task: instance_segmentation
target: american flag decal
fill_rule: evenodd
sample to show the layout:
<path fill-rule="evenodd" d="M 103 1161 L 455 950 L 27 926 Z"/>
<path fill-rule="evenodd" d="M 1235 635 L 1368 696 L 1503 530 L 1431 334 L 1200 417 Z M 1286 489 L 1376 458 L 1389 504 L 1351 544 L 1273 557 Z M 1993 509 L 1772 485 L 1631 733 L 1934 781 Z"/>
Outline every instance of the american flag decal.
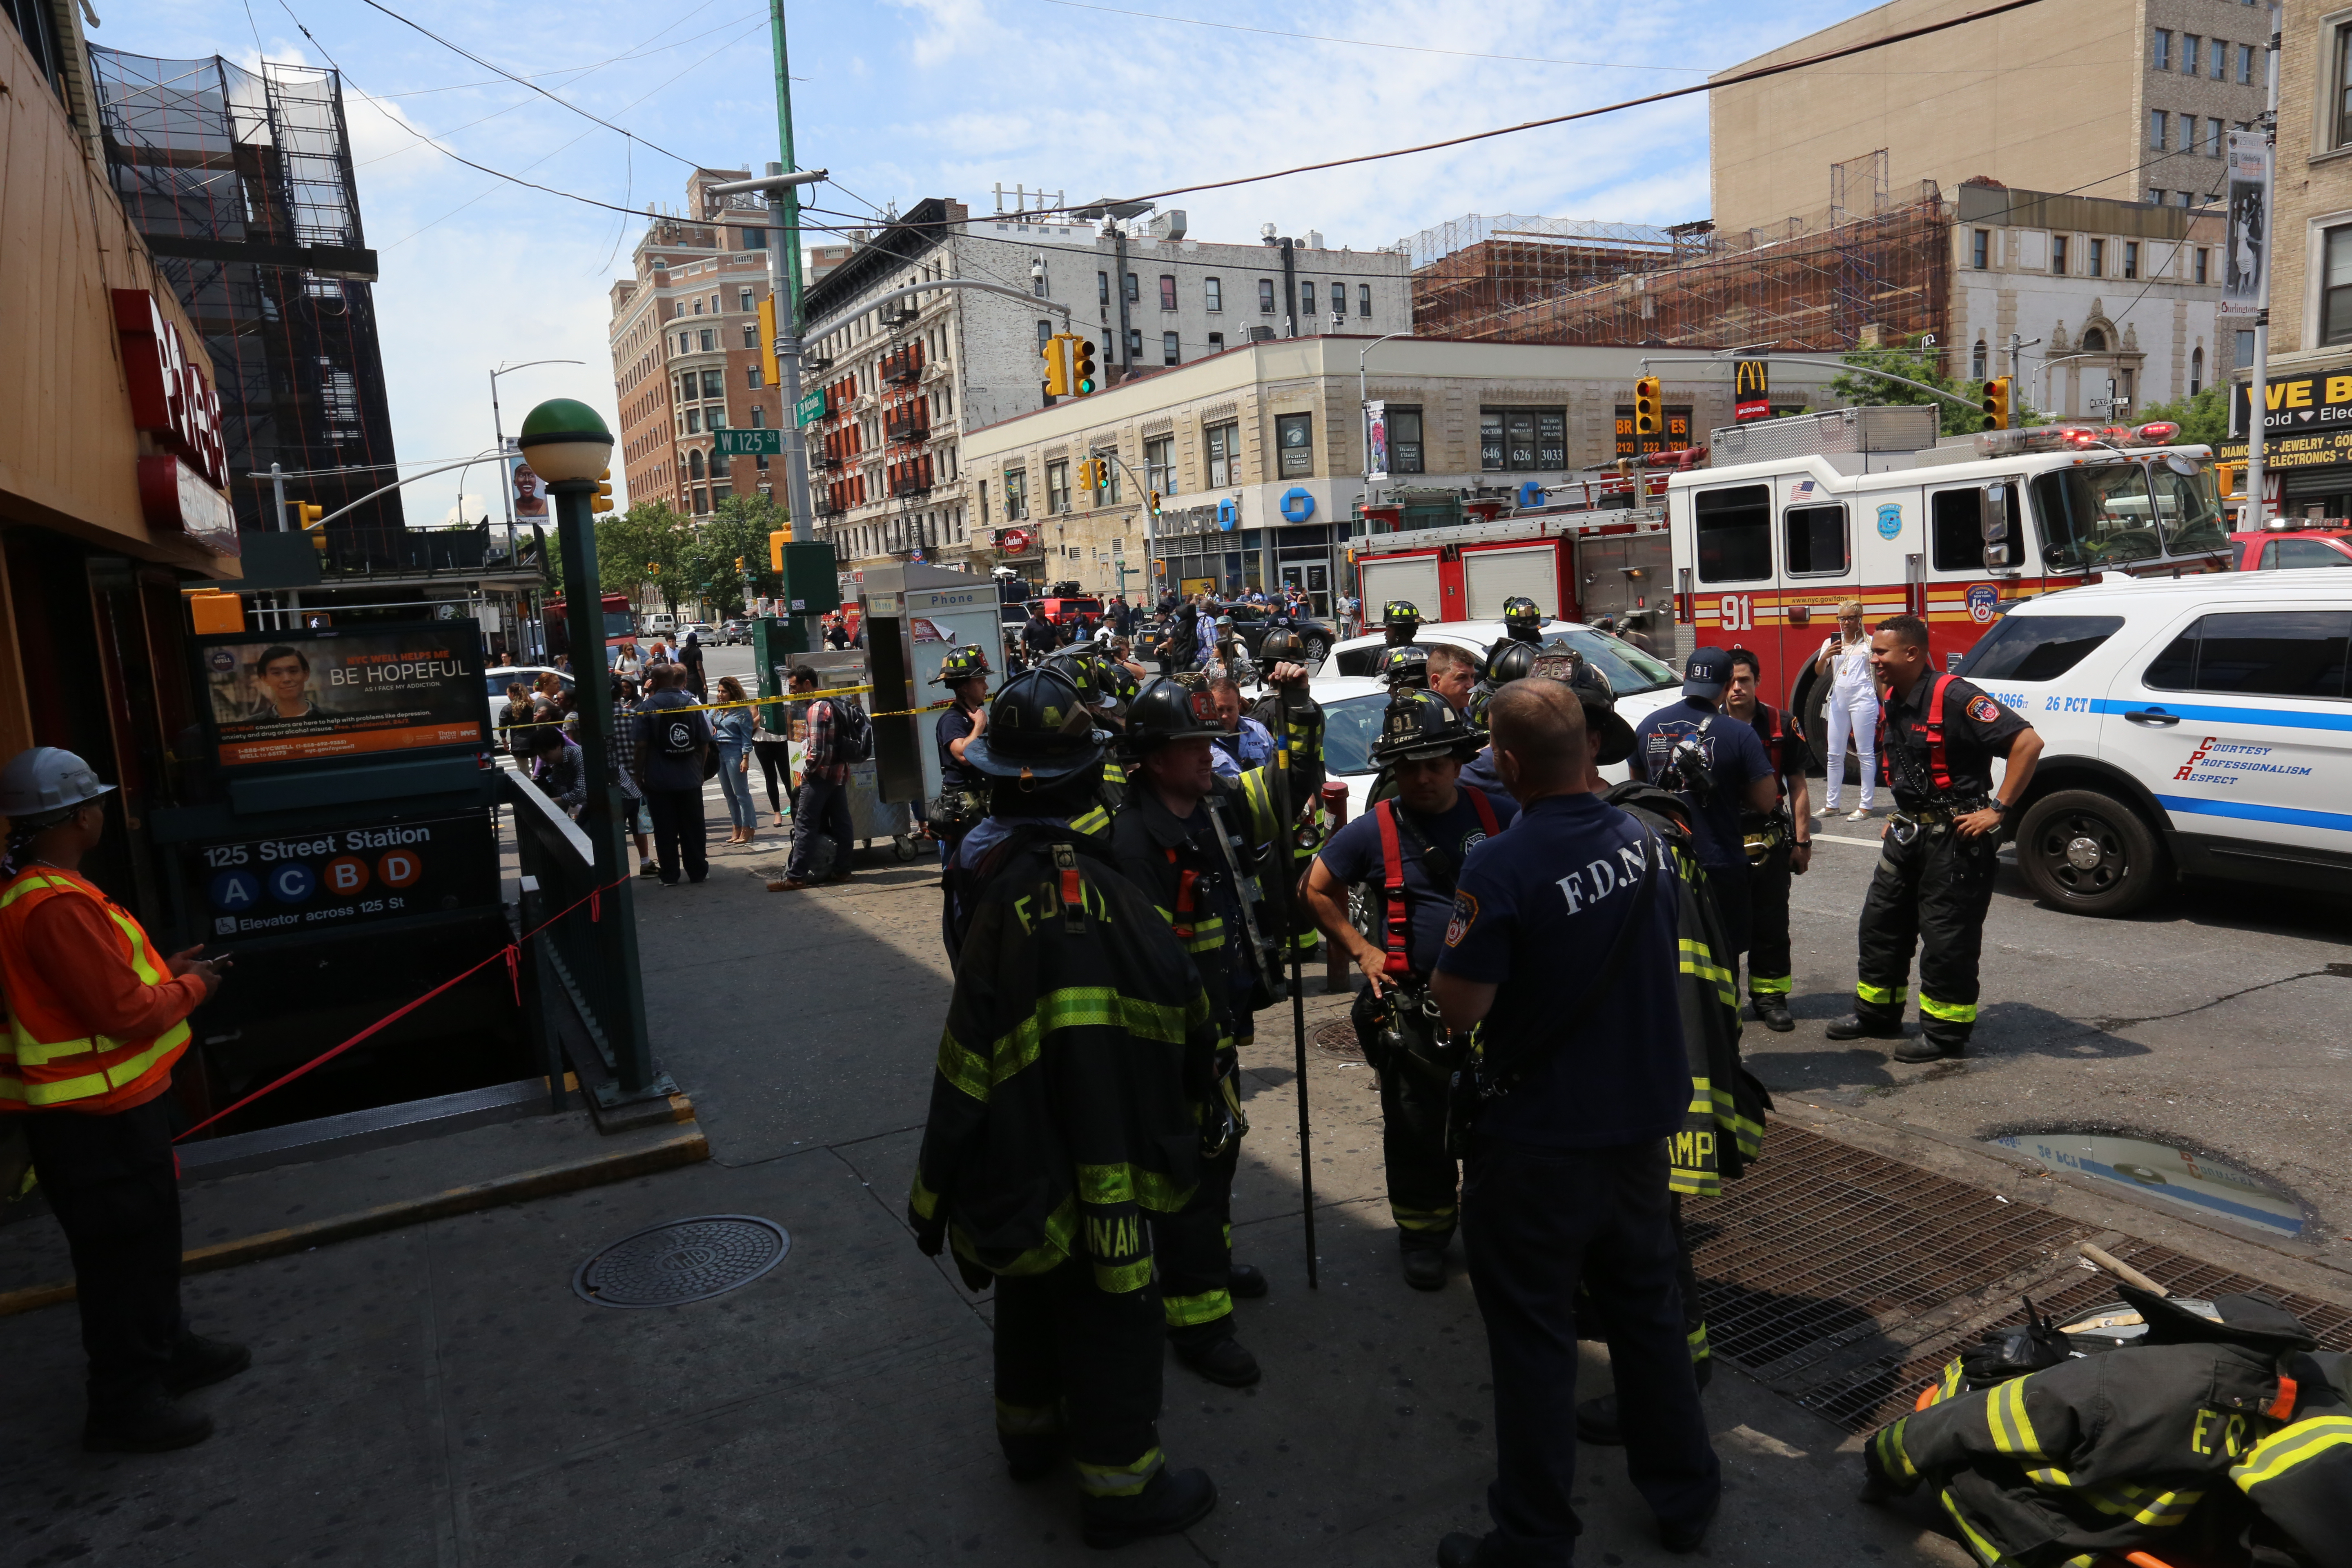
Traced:
<path fill-rule="evenodd" d="M 1799 482 L 1791 493 L 1791 500 L 1802 500 L 1810 497 L 1815 488 L 1815 481 L 1807 479 Z"/>

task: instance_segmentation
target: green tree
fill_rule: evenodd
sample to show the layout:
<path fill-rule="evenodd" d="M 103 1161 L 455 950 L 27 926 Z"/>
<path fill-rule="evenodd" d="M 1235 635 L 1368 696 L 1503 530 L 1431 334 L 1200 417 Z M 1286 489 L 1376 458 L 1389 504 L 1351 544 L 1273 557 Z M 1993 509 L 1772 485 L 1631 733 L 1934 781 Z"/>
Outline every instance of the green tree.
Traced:
<path fill-rule="evenodd" d="M 2175 444 L 2217 446 L 2228 437 L 2229 408 L 2226 388 L 2219 384 L 2207 385 L 2189 398 L 2150 405 L 2139 416 L 2143 421 L 2167 420 L 2178 423 L 2181 426 Z"/>
<path fill-rule="evenodd" d="M 690 522 L 666 501 L 651 500 L 634 505 L 626 511 L 604 516 L 597 523 L 598 569 L 603 592 L 624 592 L 635 598 L 650 584 L 661 596 L 665 608 L 674 612 L 677 602 L 688 590 L 682 579 L 684 561 L 694 533 Z"/>
<path fill-rule="evenodd" d="M 1939 436 L 1974 434 L 1983 429 L 1983 416 L 1979 411 L 1986 384 L 1980 380 L 1950 378 L 1942 373 L 1940 353 L 1915 337 L 1897 348 L 1858 349 L 1841 357 L 1854 370 L 1842 372 L 1829 383 L 1828 392 L 1833 405 L 1906 406 L 1932 404 L 1937 408 Z M 2023 399 L 2024 379 L 2011 379 L 2011 419 L 2015 428 L 2045 422 L 2042 416 L 2028 407 Z M 1878 370 L 1936 388 L 1951 395 L 1939 398 L 1917 388 L 1869 373 Z"/>
<path fill-rule="evenodd" d="M 740 616 L 745 608 L 744 573 L 749 573 L 755 591 L 774 584 L 769 565 L 769 535 L 785 527 L 788 514 L 766 494 L 732 495 L 716 503 L 713 517 L 695 527 L 680 563 L 684 589 L 703 598 L 721 619 Z"/>

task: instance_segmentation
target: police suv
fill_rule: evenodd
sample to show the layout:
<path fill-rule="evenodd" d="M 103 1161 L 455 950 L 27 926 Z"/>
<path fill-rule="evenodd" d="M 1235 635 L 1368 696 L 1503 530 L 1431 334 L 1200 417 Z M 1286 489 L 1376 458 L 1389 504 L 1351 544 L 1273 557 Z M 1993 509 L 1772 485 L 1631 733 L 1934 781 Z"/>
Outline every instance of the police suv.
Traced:
<path fill-rule="evenodd" d="M 1958 671 L 2034 724 L 2046 746 L 2015 829 L 2020 868 L 2039 895 L 2062 910 L 2109 917 L 2134 911 L 2179 874 L 2260 881 L 2267 885 L 2352 893 L 2352 683 L 2347 685 L 2347 646 L 2352 646 L 2352 584 L 2335 584 L 2336 573 L 2207 574 L 2164 580 L 2107 573 L 2094 582 L 2020 602 L 1969 652 Z"/>

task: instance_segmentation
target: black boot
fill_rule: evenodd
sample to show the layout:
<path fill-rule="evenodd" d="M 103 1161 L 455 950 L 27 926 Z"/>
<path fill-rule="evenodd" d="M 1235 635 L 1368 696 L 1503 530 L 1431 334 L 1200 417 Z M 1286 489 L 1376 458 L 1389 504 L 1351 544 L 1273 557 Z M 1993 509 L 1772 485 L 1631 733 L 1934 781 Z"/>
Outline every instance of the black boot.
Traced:
<path fill-rule="evenodd" d="M 1833 1040 L 1843 1040 L 1858 1038 L 1879 1038 L 1898 1039 L 1903 1037 L 1901 1020 L 1885 1021 L 1864 1018 L 1855 1015 L 1850 1015 L 1832 1022 L 1825 1030 L 1827 1037 Z"/>
<path fill-rule="evenodd" d="M 1906 1063 L 1922 1063 L 1961 1058 L 1967 1054 L 1967 1042 L 1963 1040 L 1938 1041 L 1932 1037 L 1923 1036 L 1904 1041 L 1892 1054 L 1895 1060 Z"/>
<path fill-rule="evenodd" d="M 1752 1000 L 1757 1017 L 1769 1030 L 1780 1033 L 1792 1032 L 1794 1021 L 1783 997 L 1776 994 L 1755 995 Z"/>
<path fill-rule="evenodd" d="M 1445 1282 L 1444 1257 L 1442 1250 L 1422 1247 L 1404 1249 L 1401 1255 L 1405 1280 L 1414 1289 L 1426 1291 L 1435 1291 L 1443 1289 Z"/>
<path fill-rule="evenodd" d="M 90 1452 L 154 1453 L 173 1450 L 199 1444 L 214 1434 L 214 1422 L 208 1415 L 184 1407 L 167 1396 L 159 1394 L 146 1404 L 125 1410 L 102 1414 L 93 1409 L 86 1421 L 82 1447 Z"/>
<path fill-rule="evenodd" d="M 1255 1266 L 1234 1262 L 1229 1264 L 1229 1293 L 1236 1299 L 1257 1299 L 1265 1297 L 1268 1291 L 1266 1277 Z"/>
<path fill-rule="evenodd" d="M 1085 1497 L 1081 1510 L 1084 1539 L 1090 1547 L 1109 1549 L 1152 1537 L 1178 1533 L 1198 1523 L 1213 1510 L 1216 1499 L 1215 1488 L 1204 1471 L 1196 1468 L 1175 1473 L 1163 1468 L 1154 1474 L 1143 1489 L 1132 1497 Z"/>
<path fill-rule="evenodd" d="M 1063 1454 L 1063 1437 L 1059 1433 L 1012 1434 L 999 1429 L 998 1436 L 1012 1479 L 1017 1482 L 1026 1483 L 1042 1479 L 1051 1473 Z"/>
<path fill-rule="evenodd" d="M 176 1341 L 171 1360 L 163 1377 L 166 1394 L 175 1396 L 225 1381 L 250 1368 L 253 1354 L 247 1346 L 209 1340 L 184 1329 Z"/>
<path fill-rule="evenodd" d="M 1195 1344 L 1174 1342 L 1178 1358 L 1189 1367 L 1213 1382 L 1230 1387 L 1245 1387 L 1260 1382 L 1262 1372 L 1255 1357 L 1229 1331 L 1224 1336 Z"/>

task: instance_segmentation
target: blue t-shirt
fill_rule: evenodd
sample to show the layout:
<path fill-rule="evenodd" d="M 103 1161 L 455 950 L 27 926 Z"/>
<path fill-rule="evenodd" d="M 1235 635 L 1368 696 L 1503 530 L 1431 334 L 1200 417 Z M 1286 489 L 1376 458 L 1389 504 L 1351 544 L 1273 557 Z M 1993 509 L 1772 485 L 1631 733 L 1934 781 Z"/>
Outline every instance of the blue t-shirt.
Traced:
<path fill-rule="evenodd" d="M 1693 736 L 1707 759 L 1714 785 L 1714 799 L 1703 808 L 1693 800 L 1694 836 L 1699 862 L 1711 869 L 1733 869 L 1744 874 L 1747 865 L 1739 818 L 1752 782 L 1773 775 L 1772 763 L 1752 725 L 1723 716 L 1711 706 L 1686 698 L 1647 717 L 1635 726 L 1632 772 L 1636 778 L 1654 783 L 1662 782 L 1674 747 L 1685 736 Z"/>
<path fill-rule="evenodd" d="M 1692 1095 L 1678 1007 L 1677 896 L 1667 879 L 1654 886 L 1642 929 L 1628 933 L 1599 1005 L 1569 1018 L 1561 1014 L 1593 984 L 1638 897 L 1637 877 L 1672 878 L 1643 847 L 1643 829 L 1633 818 L 1593 795 L 1544 796 L 1525 808 L 1507 835 L 1474 849 L 1462 877 L 1438 971 L 1499 987 L 1480 1031 L 1493 1060 L 1518 1059 L 1540 1047 L 1541 1061 L 1511 1093 L 1486 1103 L 1478 1113 L 1477 1131 L 1517 1142 L 1565 1148 L 1618 1147 L 1665 1137 L 1680 1127 Z"/>
<path fill-rule="evenodd" d="M 1458 778 L 1458 784 L 1464 788 L 1478 788 L 1500 810 L 1515 815 L 1517 809 L 1517 804 L 1501 779 L 1495 764 L 1495 755 L 1491 743 L 1463 767 Z"/>
<path fill-rule="evenodd" d="M 1435 879 L 1410 834 L 1400 830 L 1398 839 L 1408 917 L 1407 958 L 1414 973 L 1426 977 L 1441 952 L 1454 904 L 1454 879 Z M 1377 806 L 1340 828 L 1318 855 L 1332 877 L 1344 884 L 1362 883 L 1370 896 L 1377 923 L 1370 939 L 1385 950 L 1387 909 L 1383 889 L 1386 872 Z M 1460 871 L 1470 850 L 1488 837 L 1465 787 L 1447 812 L 1435 817 L 1403 812 L 1402 817 Z M 1518 809 L 1507 797 L 1493 808 L 1498 832 L 1511 823 Z"/>
<path fill-rule="evenodd" d="M 958 703 L 940 714 L 935 728 L 935 739 L 943 790 L 971 790 L 980 787 L 981 776 L 968 769 L 955 757 L 950 749 L 953 742 L 968 739 L 976 726 L 973 715 Z"/>

